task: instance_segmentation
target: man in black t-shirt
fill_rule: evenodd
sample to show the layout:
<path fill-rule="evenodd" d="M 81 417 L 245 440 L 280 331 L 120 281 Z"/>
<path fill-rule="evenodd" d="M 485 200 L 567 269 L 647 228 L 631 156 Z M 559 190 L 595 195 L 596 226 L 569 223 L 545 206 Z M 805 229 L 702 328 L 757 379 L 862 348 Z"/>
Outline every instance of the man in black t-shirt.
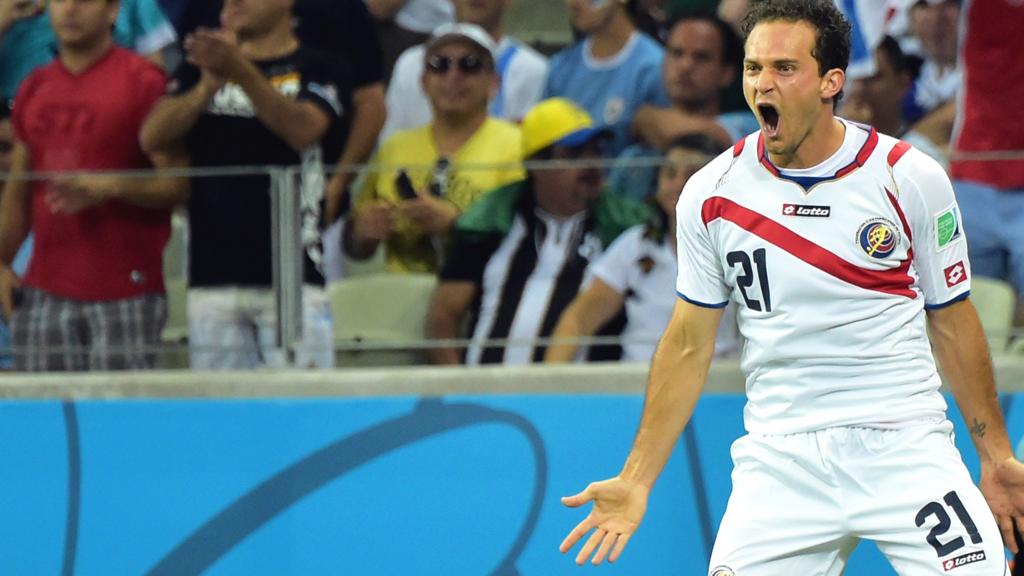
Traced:
<path fill-rule="evenodd" d="M 333 344 L 329 304 L 323 294 L 323 250 L 320 240 L 323 218 L 323 144 L 330 136 L 343 138 L 348 128 L 351 82 L 347 64 L 331 55 L 304 47 L 293 34 L 289 6 L 268 0 L 226 0 L 221 16 L 222 29 L 199 28 L 185 40 L 186 61 L 170 82 L 168 93 L 158 104 L 142 129 L 143 147 L 156 149 L 183 139 L 195 166 L 300 165 L 298 187 L 301 194 L 304 278 L 308 288 L 304 292 L 303 344 L 297 355 L 297 365 L 327 367 L 333 365 Z M 276 322 L 272 278 L 270 179 L 265 176 L 194 178 L 189 206 L 189 329 L 193 368 L 232 369 L 283 364 L 284 355 L 273 347 Z"/>
<path fill-rule="evenodd" d="M 352 72 L 352 101 L 351 128 L 345 139 L 325 141 L 325 160 L 337 163 L 338 170 L 328 182 L 325 193 L 325 216 L 328 223 L 333 222 L 344 213 L 349 200 L 346 193 L 354 175 L 352 166 L 368 161 L 386 119 L 384 77 L 381 49 L 374 22 L 363 0 L 296 0 L 293 9 L 296 35 L 304 46 L 330 52 L 349 61 Z M 182 37 L 199 27 L 217 27 L 223 0 L 192 0 L 185 11 L 181 33 Z"/>

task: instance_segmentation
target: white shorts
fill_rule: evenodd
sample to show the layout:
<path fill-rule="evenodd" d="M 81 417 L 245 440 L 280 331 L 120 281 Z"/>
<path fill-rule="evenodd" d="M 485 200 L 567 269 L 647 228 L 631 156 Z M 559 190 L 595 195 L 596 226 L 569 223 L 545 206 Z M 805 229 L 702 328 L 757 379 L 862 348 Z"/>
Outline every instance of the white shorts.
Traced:
<path fill-rule="evenodd" d="M 263 367 L 286 368 L 286 355 L 276 344 L 276 305 L 273 290 L 254 288 L 195 288 L 188 291 L 189 342 L 191 367 L 197 370 L 235 370 Z M 322 288 L 304 285 L 302 294 L 303 302 L 302 340 L 296 347 L 295 368 L 333 368 L 334 362 L 333 323 L 330 304 Z"/>
<path fill-rule="evenodd" d="M 931 423 L 924 422 L 901 429 L 832 428 L 814 432 L 778 436 L 746 435 L 732 444 L 733 490 L 715 542 L 708 574 L 716 576 L 836 576 L 841 575 L 851 552 L 860 539 L 874 540 L 900 576 L 1003 576 L 1009 572 L 1000 533 L 986 501 L 973 482 L 953 443 L 950 421 Z"/>

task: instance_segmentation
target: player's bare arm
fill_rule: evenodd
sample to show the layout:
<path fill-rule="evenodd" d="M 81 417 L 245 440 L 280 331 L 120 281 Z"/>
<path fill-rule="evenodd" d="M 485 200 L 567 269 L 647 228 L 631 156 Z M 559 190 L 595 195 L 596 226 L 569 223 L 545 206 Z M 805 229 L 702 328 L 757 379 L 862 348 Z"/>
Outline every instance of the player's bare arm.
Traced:
<path fill-rule="evenodd" d="M 594 531 L 576 557 L 577 564 L 583 564 L 593 553 L 592 564 L 601 564 L 606 557 L 611 562 L 616 562 L 644 516 L 649 491 L 667 462 L 680 434 L 690 418 L 705 382 L 714 351 L 715 336 L 723 313 L 722 309 L 696 306 L 680 299 L 676 303 L 672 317 L 656 349 L 650 370 L 643 414 L 631 451 L 621 472 L 615 478 L 590 484 L 583 492 L 562 499 L 565 505 L 575 508 L 593 500 L 594 506 L 590 514 L 574 528 L 561 544 L 560 550 L 565 553 L 589 532 Z"/>
<path fill-rule="evenodd" d="M 928 313 L 928 327 L 936 357 L 945 379 L 957 402 L 980 458 L 982 471 L 981 488 L 1002 531 L 1004 544 L 1016 553 L 1017 547 L 1013 534 L 1013 521 L 1024 527 L 1024 466 L 1015 459 L 999 406 L 988 347 L 973 304 L 968 299 Z"/>

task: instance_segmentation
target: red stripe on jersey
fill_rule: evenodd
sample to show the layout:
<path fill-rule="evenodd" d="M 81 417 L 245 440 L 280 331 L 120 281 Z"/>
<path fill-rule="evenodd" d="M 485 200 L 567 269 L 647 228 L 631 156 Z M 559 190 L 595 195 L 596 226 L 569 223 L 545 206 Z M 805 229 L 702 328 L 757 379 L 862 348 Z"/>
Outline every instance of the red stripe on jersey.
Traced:
<path fill-rule="evenodd" d="M 869 132 L 866 140 L 859 150 L 853 161 L 838 170 L 830 177 L 824 180 L 837 179 L 846 175 L 863 165 L 874 151 L 877 146 L 879 140 L 877 131 L 872 127 L 857 125 L 862 129 Z M 758 137 L 757 152 L 760 163 L 763 166 L 776 177 L 787 179 L 771 162 L 766 152 L 763 133 L 759 133 Z"/>
<path fill-rule="evenodd" d="M 872 126 L 867 139 L 858 152 L 853 162 L 835 172 L 834 178 L 839 178 L 864 165 L 867 160 L 876 147 L 878 142 L 878 135 L 876 131 Z"/>
<path fill-rule="evenodd" d="M 781 174 L 777 168 L 772 164 L 768 158 L 765 148 L 763 133 L 758 134 L 757 153 L 760 163 L 770 172 L 776 177 L 780 177 Z"/>
<path fill-rule="evenodd" d="M 712 197 L 705 201 L 702 208 L 702 218 L 705 226 L 719 218 L 730 221 L 747 231 L 769 242 L 808 264 L 844 282 L 869 290 L 912 298 L 917 295 L 910 287 L 914 281 L 908 274 L 910 259 L 904 260 L 898 268 L 886 270 L 872 270 L 859 267 L 764 216 L 723 197 Z"/>
<path fill-rule="evenodd" d="M 733 154 L 734 158 L 740 156 L 744 148 L 746 139 L 745 136 L 735 143 L 733 147 Z"/>
<path fill-rule="evenodd" d="M 884 188 L 887 197 L 897 213 L 905 234 L 910 241 L 912 241 L 912 233 L 910 227 L 903 211 L 896 197 L 886 188 Z"/>
<path fill-rule="evenodd" d="M 894 166 L 911 147 L 911 145 L 903 141 L 898 141 L 889 153 L 887 157 L 887 161 L 890 166 Z"/>

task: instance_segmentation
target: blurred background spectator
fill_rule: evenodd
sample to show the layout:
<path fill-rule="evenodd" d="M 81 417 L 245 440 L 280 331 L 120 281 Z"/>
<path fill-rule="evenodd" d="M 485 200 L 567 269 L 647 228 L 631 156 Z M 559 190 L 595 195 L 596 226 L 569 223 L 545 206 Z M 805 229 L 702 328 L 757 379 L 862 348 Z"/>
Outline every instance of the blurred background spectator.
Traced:
<path fill-rule="evenodd" d="M 884 36 L 875 52 L 875 71 L 872 75 L 849 81 L 848 98 L 841 104 L 841 115 L 849 119 L 874 126 L 879 132 L 902 139 L 929 155 L 944 166 L 948 166 L 948 153 L 922 134 L 912 129 L 903 115 L 904 110 L 901 104 L 913 85 L 913 74 L 898 42 L 890 36 Z"/>
<path fill-rule="evenodd" d="M 398 58 L 406 49 L 426 41 L 430 35 L 438 26 L 454 22 L 455 18 L 454 8 L 450 0 L 364 0 L 367 7 L 378 23 L 377 28 L 381 43 L 386 80 L 390 78 L 392 70 Z"/>
<path fill-rule="evenodd" d="M 646 104 L 668 106 L 662 79 L 663 49 L 654 39 L 638 31 L 627 13 L 626 3 L 621 0 L 566 0 L 572 25 L 584 38 L 552 56 L 544 97 L 565 97 L 577 103 L 599 124 L 610 129 L 612 137 L 604 152 L 608 156 L 617 156 L 632 140 L 630 125 L 638 108 Z"/>
<path fill-rule="evenodd" d="M 527 170 L 527 178 L 492 191 L 456 222 L 452 251 L 440 275 L 440 283 L 434 295 L 428 317 L 428 337 L 435 339 L 456 339 L 467 317 L 473 319 L 471 343 L 465 355 L 453 347 L 432 349 L 432 360 L 439 364 L 527 363 L 543 360 L 545 347 L 533 344 L 537 339 L 550 336 L 560 315 L 589 279 L 589 268 L 611 242 L 626 229 L 652 217 L 644 205 L 623 200 L 605 188 L 600 169 L 586 164 Z M 607 132 L 596 127 L 586 112 L 565 98 L 544 100 L 528 112 L 522 123 L 522 153 L 524 160 L 599 160 Z M 484 345 L 490 339 L 508 339 L 515 342 L 506 347 Z"/>
<path fill-rule="evenodd" d="M 631 126 L 641 142 L 627 147 L 618 157 L 623 160 L 659 159 L 663 149 L 683 134 L 705 134 L 724 148 L 759 128 L 756 119 L 749 110 L 722 112 L 723 91 L 731 86 L 740 69 L 743 51 L 741 40 L 729 24 L 713 15 L 682 16 L 671 25 L 667 36 L 665 56 L 662 67 L 665 89 L 671 102 L 669 106 L 642 105 L 637 111 Z M 657 174 L 656 168 L 641 168 L 627 164 L 613 170 L 609 177 L 610 185 L 622 194 L 632 198 L 644 199 L 654 191 Z"/>
<path fill-rule="evenodd" d="M 33 371 L 139 369 L 153 367 L 159 337 L 167 312 L 162 273 L 162 254 L 169 235 L 169 209 L 185 199 L 188 184 L 181 178 L 130 178 L 101 175 L 63 175 L 49 181 L 8 181 L 3 194 L 0 227 L 0 300 L 4 315 L 10 319 L 16 369 Z M 80 170 L 118 170 L 183 166 L 183 155 L 170 149 L 151 149 L 148 158 L 139 147 L 139 127 L 164 90 L 165 78 L 161 69 L 114 43 L 112 33 L 120 5 L 116 1 L 80 2 L 53 0 L 48 9 L 58 41 L 58 59 L 32 72 L 19 89 L 13 119 L 15 134 L 10 173 L 15 176 L 31 172 L 72 172 Z M 24 282 L 11 270 L 12 259 L 31 228 L 35 235 L 35 250 Z"/>
<path fill-rule="evenodd" d="M 355 174 L 354 166 L 364 162 L 370 157 L 386 118 L 384 99 L 384 74 L 380 43 L 371 17 L 363 0 L 295 0 L 292 8 L 295 22 L 295 34 L 307 49 L 322 50 L 347 61 L 351 69 L 352 99 L 351 127 L 348 132 L 332 131 L 322 143 L 326 162 L 337 162 L 337 170 L 328 181 L 325 193 L 325 222 L 332 223 L 344 213 L 350 201 L 347 193 Z M 200 27 L 215 28 L 220 26 L 220 15 L 225 0 L 181 0 L 187 4 L 182 17 L 182 29 L 186 34 Z"/>
<path fill-rule="evenodd" d="M 562 315 L 553 333 L 553 338 L 569 340 L 592 335 L 624 308 L 626 316 L 626 325 L 622 332 L 624 361 L 649 362 L 654 352 L 655 346 L 670 318 L 677 298 L 675 291 L 677 270 L 676 249 L 676 204 L 686 182 L 694 173 L 726 148 L 704 134 L 693 134 L 680 137 L 667 148 L 664 163 L 659 171 L 655 194 L 652 199 L 656 209 L 656 217 L 646 223 L 632 227 L 617 238 L 592 266 L 593 280 L 573 301 Z M 726 328 L 735 322 L 735 308 L 731 306 L 723 318 L 716 345 L 716 355 L 722 355 L 733 352 L 738 348 L 736 327 Z M 577 357 L 577 345 L 573 343 L 559 344 L 555 342 L 546 350 L 545 361 L 550 363 L 567 362 Z"/>
<path fill-rule="evenodd" d="M 518 122 L 529 108 L 540 99 L 547 76 L 547 60 L 532 48 L 515 39 L 503 34 L 503 20 L 505 12 L 511 0 L 454 0 L 458 22 L 470 23 L 482 27 L 496 43 L 495 60 L 499 82 L 497 91 L 491 98 L 489 113 L 492 117 Z M 398 60 L 387 90 L 388 117 L 380 137 L 382 142 L 397 131 L 421 126 L 431 121 L 431 107 L 423 89 L 422 80 L 425 46 L 419 45 L 405 51 Z"/>
<path fill-rule="evenodd" d="M 330 309 L 323 291 L 323 249 L 321 238 L 324 182 L 322 144 L 331 129 L 347 131 L 352 81 L 347 64 L 329 53 L 307 49 L 293 34 L 289 3 L 266 0 L 226 0 L 221 17 L 223 29 L 199 28 L 184 41 L 188 65 L 181 67 L 170 84 L 170 95 L 162 99 L 144 126 L 141 139 L 147 150 L 184 140 L 195 167 L 302 165 L 300 180 L 304 280 L 307 286 L 303 293 L 303 342 L 295 364 L 305 367 L 333 366 L 333 339 Z M 233 369 L 284 365 L 284 356 L 276 347 L 276 310 L 272 284 L 271 215 L 270 178 L 263 176 L 195 178 L 189 203 L 189 336 L 193 369 Z"/>
<path fill-rule="evenodd" d="M 1024 26 L 1024 8 L 1018 3 L 973 1 L 965 3 L 960 67 L 965 71 L 963 87 L 958 99 L 957 125 L 952 147 L 951 173 L 968 240 L 973 274 L 1011 282 L 1017 294 L 1017 326 L 1024 326 L 1024 117 L 1016 109 L 1017 103 L 1024 101 L 1024 62 L 1021 58 L 1020 39 Z"/>
<path fill-rule="evenodd" d="M 344 234 L 344 251 L 351 259 L 364 260 L 372 256 L 380 244 L 384 244 L 386 267 L 390 272 L 436 272 L 443 262 L 449 229 L 457 217 L 472 206 L 486 191 L 522 177 L 520 163 L 519 130 L 514 124 L 488 116 L 488 102 L 498 84 L 494 42 L 485 30 L 474 24 L 460 23 L 439 27 L 421 55 L 423 59 L 421 81 L 433 112 L 433 121 L 417 128 L 397 132 L 383 143 L 374 161 L 382 167 L 369 174 L 365 181 Z M 495 166 L 490 168 L 476 168 L 475 164 Z M 405 175 L 399 183 L 399 173 Z"/>
<path fill-rule="evenodd" d="M 13 130 L 10 117 L 10 106 L 6 102 L 0 102 L 0 174 L 8 175 L 11 169 L 14 140 Z M 13 369 L 14 365 L 13 357 L 10 353 L 11 343 L 9 330 L 6 322 L 0 319 L 0 370 L 8 370 Z M 18 276 L 23 274 L 27 264 L 27 254 L 24 254 L 19 262 L 17 256 L 11 267 Z M 2 182 L 0 186 L 0 221 L 2 221 L 2 191 L 7 182 Z"/>
<path fill-rule="evenodd" d="M 21 82 L 35 69 L 53 60 L 58 50 L 54 31 L 44 10 L 45 2 L 41 0 L 0 0 L 0 32 L 2 36 L 0 43 L 0 96 L 6 99 L 13 98 Z M 118 45 L 135 51 L 159 64 L 163 63 L 163 51 L 174 44 L 176 37 L 174 28 L 165 16 L 157 0 L 119 0 L 120 8 L 114 28 L 114 40 Z"/>
<path fill-rule="evenodd" d="M 948 148 L 956 111 L 954 100 L 962 82 L 962 74 L 957 61 L 959 32 L 960 0 L 919 0 L 912 6 L 910 14 L 911 28 L 920 45 L 923 64 L 910 92 L 904 102 L 904 114 L 908 122 L 915 125 L 914 129 L 944 149 Z"/>

